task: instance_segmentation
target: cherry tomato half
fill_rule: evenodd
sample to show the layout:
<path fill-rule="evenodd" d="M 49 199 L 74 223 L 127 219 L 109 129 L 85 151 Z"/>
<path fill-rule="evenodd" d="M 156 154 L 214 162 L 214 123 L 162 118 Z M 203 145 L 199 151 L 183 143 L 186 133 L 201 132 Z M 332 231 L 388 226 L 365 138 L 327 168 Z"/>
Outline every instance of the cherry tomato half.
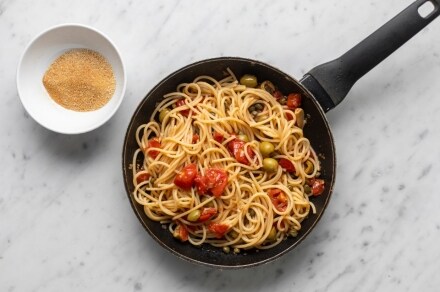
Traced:
<path fill-rule="evenodd" d="M 161 145 L 158 138 L 156 137 L 149 140 L 148 143 L 147 149 L 154 148 L 161 148 Z M 160 152 L 156 150 L 152 150 L 148 152 L 148 154 L 149 156 L 155 159 L 158 155 Z"/>
<path fill-rule="evenodd" d="M 279 161 L 279 165 L 288 172 L 295 172 L 295 168 L 293 163 L 289 160 L 284 158 L 281 158 Z"/>
<path fill-rule="evenodd" d="M 301 94 L 297 93 L 292 93 L 288 95 L 287 100 L 287 107 L 290 109 L 295 109 L 301 106 Z"/>
<path fill-rule="evenodd" d="M 195 179 L 197 175 L 197 169 L 196 165 L 192 163 L 184 167 L 181 172 L 177 175 L 176 176 L 174 180 L 174 184 L 180 188 L 187 190 L 191 188 Z"/>

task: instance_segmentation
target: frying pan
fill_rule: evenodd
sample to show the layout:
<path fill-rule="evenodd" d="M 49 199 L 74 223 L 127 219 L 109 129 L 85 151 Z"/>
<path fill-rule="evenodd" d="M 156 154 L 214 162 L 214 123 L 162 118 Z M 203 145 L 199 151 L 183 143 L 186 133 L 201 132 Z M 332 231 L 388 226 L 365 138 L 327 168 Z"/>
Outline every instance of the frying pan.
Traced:
<path fill-rule="evenodd" d="M 440 14 L 440 0 L 417 0 L 398 15 L 339 58 L 311 69 L 299 82 L 285 73 L 263 62 L 237 57 L 224 57 L 205 60 L 189 65 L 171 74 L 154 87 L 141 102 L 137 108 L 128 126 L 123 147 L 123 173 L 126 191 L 135 214 L 149 234 L 162 246 L 179 257 L 191 262 L 224 269 L 249 267 L 272 261 L 296 247 L 311 231 L 322 216 L 330 199 L 334 184 L 336 167 L 334 142 L 324 113 L 341 103 L 355 82 L 421 30 Z M 249 74 L 257 75 L 258 80 L 269 80 L 285 93 L 300 92 L 303 96 L 303 108 L 308 117 L 304 132 L 321 158 L 321 176 L 325 181 L 327 187 L 321 196 L 312 198 L 317 210 L 316 214 L 311 215 L 302 222 L 302 227 L 297 237 L 289 238 L 273 248 L 266 250 L 251 249 L 239 254 L 226 254 L 220 249 L 206 244 L 200 247 L 195 247 L 188 243 L 183 243 L 175 239 L 169 231 L 163 229 L 160 223 L 150 220 L 145 214 L 141 205 L 137 204 L 132 195 L 134 189 L 131 165 L 134 152 L 138 147 L 135 138 L 136 128 L 149 120 L 157 102 L 161 100 L 164 94 L 175 91 L 177 85 L 184 82 L 189 82 L 199 75 L 209 75 L 217 79 L 223 78 L 228 67 L 238 76 Z M 418 13 L 419 7 L 430 1 L 434 7 L 428 16 L 423 17 Z"/>

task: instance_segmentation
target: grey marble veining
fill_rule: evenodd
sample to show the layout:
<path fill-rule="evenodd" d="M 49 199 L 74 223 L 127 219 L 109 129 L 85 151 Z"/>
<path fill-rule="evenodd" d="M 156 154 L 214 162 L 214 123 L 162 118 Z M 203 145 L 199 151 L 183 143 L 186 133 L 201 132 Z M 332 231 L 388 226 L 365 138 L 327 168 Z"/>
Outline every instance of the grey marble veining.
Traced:
<path fill-rule="evenodd" d="M 336 189 L 325 215 L 313 232 L 298 248 L 272 263 L 247 270 L 221 271 L 192 265 L 171 255 L 150 238 L 139 224 L 128 203 L 122 181 L 120 156 L 125 129 L 135 108 L 144 95 L 165 76 L 190 62 L 216 56 L 242 56 L 265 61 L 299 78 L 313 66 L 337 57 L 410 4 L 411 0 L 367 1 L 332 0 L 294 1 L 94 1 L 4 1 L 0 2 L 0 145 L 0 291 L 214 291 L 436 291 L 440 285 L 440 227 L 438 182 L 440 178 L 440 22 L 439 18 L 355 85 L 346 100 L 327 115 L 336 141 L 338 163 Z M 50 26 L 66 22 L 78 22 L 96 27 L 110 36 L 122 52 L 128 74 L 127 94 L 120 110 L 106 125 L 91 133 L 74 136 L 59 135 L 43 129 L 27 115 L 19 101 L 15 84 L 16 65 L 26 45 L 36 34 Z"/>

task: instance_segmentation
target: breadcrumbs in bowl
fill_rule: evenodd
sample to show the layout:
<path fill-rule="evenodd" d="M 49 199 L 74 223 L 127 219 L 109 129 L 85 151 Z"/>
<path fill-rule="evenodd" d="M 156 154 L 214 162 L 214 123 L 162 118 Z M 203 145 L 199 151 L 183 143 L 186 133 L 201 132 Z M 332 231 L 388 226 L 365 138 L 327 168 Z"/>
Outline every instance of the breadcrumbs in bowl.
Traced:
<path fill-rule="evenodd" d="M 125 69 L 119 53 L 115 46 L 105 35 L 93 28 L 78 24 L 65 24 L 51 28 L 37 36 L 27 47 L 20 61 L 17 72 L 17 86 L 20 98 L 26 110 L 33 119 L 43 126 L 55 132 L 70 134 L 84 133 L 95 129 L 110 119 L 119 107 L 123 99 L 126 85 Z"/>

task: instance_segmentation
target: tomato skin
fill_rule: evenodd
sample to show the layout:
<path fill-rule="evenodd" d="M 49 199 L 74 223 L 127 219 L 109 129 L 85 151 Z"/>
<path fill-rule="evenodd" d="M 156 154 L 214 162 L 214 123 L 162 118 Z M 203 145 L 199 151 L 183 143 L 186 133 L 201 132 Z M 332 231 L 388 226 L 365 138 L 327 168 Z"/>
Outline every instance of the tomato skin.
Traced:
<path fill-rule="evenodd" d="M 300 107 L 301 105 L 301 94 L 297 93 L 292 93 L 288 95 L 287 100 L 287 107 L 290 109 L 295 109 Z"/>
<path fill-rule="evenodd" d="M 208 179 L 207 177 L 199 174 L 196 175 L 194 182 L 196 187 L 199 194 L 207 194 L 208 190 L 208 183 L 209 185 Z"/>
<path fill-rule="evenodd" d="M 268 194 L 273 204 L 278 211 L 282 212 L 286 210 L 287 206 L 287 196 L 279 189 L 270 189 L 268 192 Z"/>
<path fill-rule="evenodd" d="M 200 216 L 198 220 L 198 222 L 203 222 L 207 221 L 213 217 L 213 216 L 217 214 L 217 209 L 212 207 L 205 207 L 207 208 L 203 208 L 203 209 Z"/>
<path fill-rule="evenodd" d="M 219 143 L 222 143 L 224 139 L 223 135 L 218 132 L 214 131 L 213 135 L 213 139 Z"/>
<path fill-rule="evenodd" d="M 210 190 L 212 194 L 216 197 L 220 197 L 223 193 L 226 187 L 228 180 L 228 176 L 225 170 L 221 169 L 214 168 L 210 168 L 206 170 L 206 178 L 207 176 L 209 183 L 210 181 Z"/>
<path fill-rule="evenodd" d="M 293 163 L 289 160 L 284 158 L 281 158 L 279 161 L 279 165 L 288 172 L 291 173 L 291 172 L 295 172 L 295 168 Z"/>
<path fill-rule="evenodd" d="M 325 184 L 324 180 L 320 179 L 314 179 L 312 183 L 311 190 L 312 188 L 312 195 L 314 196 L 318 196 L 322 194 L 324 192 L 325 188 Z"/>
<path fill-rule="evenodd" d="M 174 184 L 180 188 L 187 190 L 191 188 L 195 179 L 197 175 L 197 169 L 196 165 L 192 163 L 193 164 L 189 164 L 183 168 L 181 172 L 177 175 L 176 176 L 174 180 Z"/>
<path fill-rule="evenodd" d="M 198 142 L 199 140 L 199 135 L 198 134 L 194 134 L 192 138 L 192 143 L 194 144 Z"/>
<path fill-rule="evenodd" d="M 220 197 L 223 193 L 227 185 L 228 180 L 228 176 L 225 170 L 215 168 L 208 168 L 204 176 L 198 174 L 195 179 L 195 183 L 197 190 L 199 194 L 206 194 L 210 192 L 216 197 Z"/>
<path fill-rule="evenodd" d="M 273 93 L 273 97 L 278 101 L 282 99 L 283 97 L 283 93 L 282 95 L 281 91 L 277 90 Z"/>
<path fill-rule="evenodd" d="M 218 239 L 222 238 L 229 229 L 229 225 L 221 223 L 213 223 L 213 222 L 208 225 L 208 230 L 209 230 L 215 234 Z"/>
<path fill-rule="evenodd" d="M 138 175 L 136 179 L 137 184 L 139 184 L 143 182 L 148 180 L 150 178 L 150 174 L 148 173 L 143 173 L 139 175 Z"/>
<path fill-rule="evenodd" d="M 285 112 L 285 116 L 288 121 L 291 121 L 293 119 L 293 115 L 289 112 Z"/>
<path fill-rule="evenodd" d="M 176 107 L 178 107 L 186 105 L 186 103 L 184 99 L 178 99 L 176 103 Z M 183 116 L 188 117 L 190 112 L 190 110 L 188 109 L 184 109 L 186 110 L 181 110 L 180 112 Z"/>
<path fill-rule="evenodd" d="M 158 138 L 156 137 L 149 140 L 148 143 L 147 149 L 152 148 L 161 148 L 161 145 Z M 148 156 L 152 157 L 154 160 L 157 157 L 160 152 L 156 150 L 152 150 L 148 152 Z"/>
<path fill-rule="evenodd" d="M 229 142 L 227 146 L 230 152 L 235 158 L 238 162 L 247 165 L 251 164 L 250 163 L 245 154 L 244 145 L 247 143 L 237 138 L 235 138 Z M 254 151 L 249 147 L 248 146 L 247 151 L 248 156 L 252 159 L 255 155 Z"/>

